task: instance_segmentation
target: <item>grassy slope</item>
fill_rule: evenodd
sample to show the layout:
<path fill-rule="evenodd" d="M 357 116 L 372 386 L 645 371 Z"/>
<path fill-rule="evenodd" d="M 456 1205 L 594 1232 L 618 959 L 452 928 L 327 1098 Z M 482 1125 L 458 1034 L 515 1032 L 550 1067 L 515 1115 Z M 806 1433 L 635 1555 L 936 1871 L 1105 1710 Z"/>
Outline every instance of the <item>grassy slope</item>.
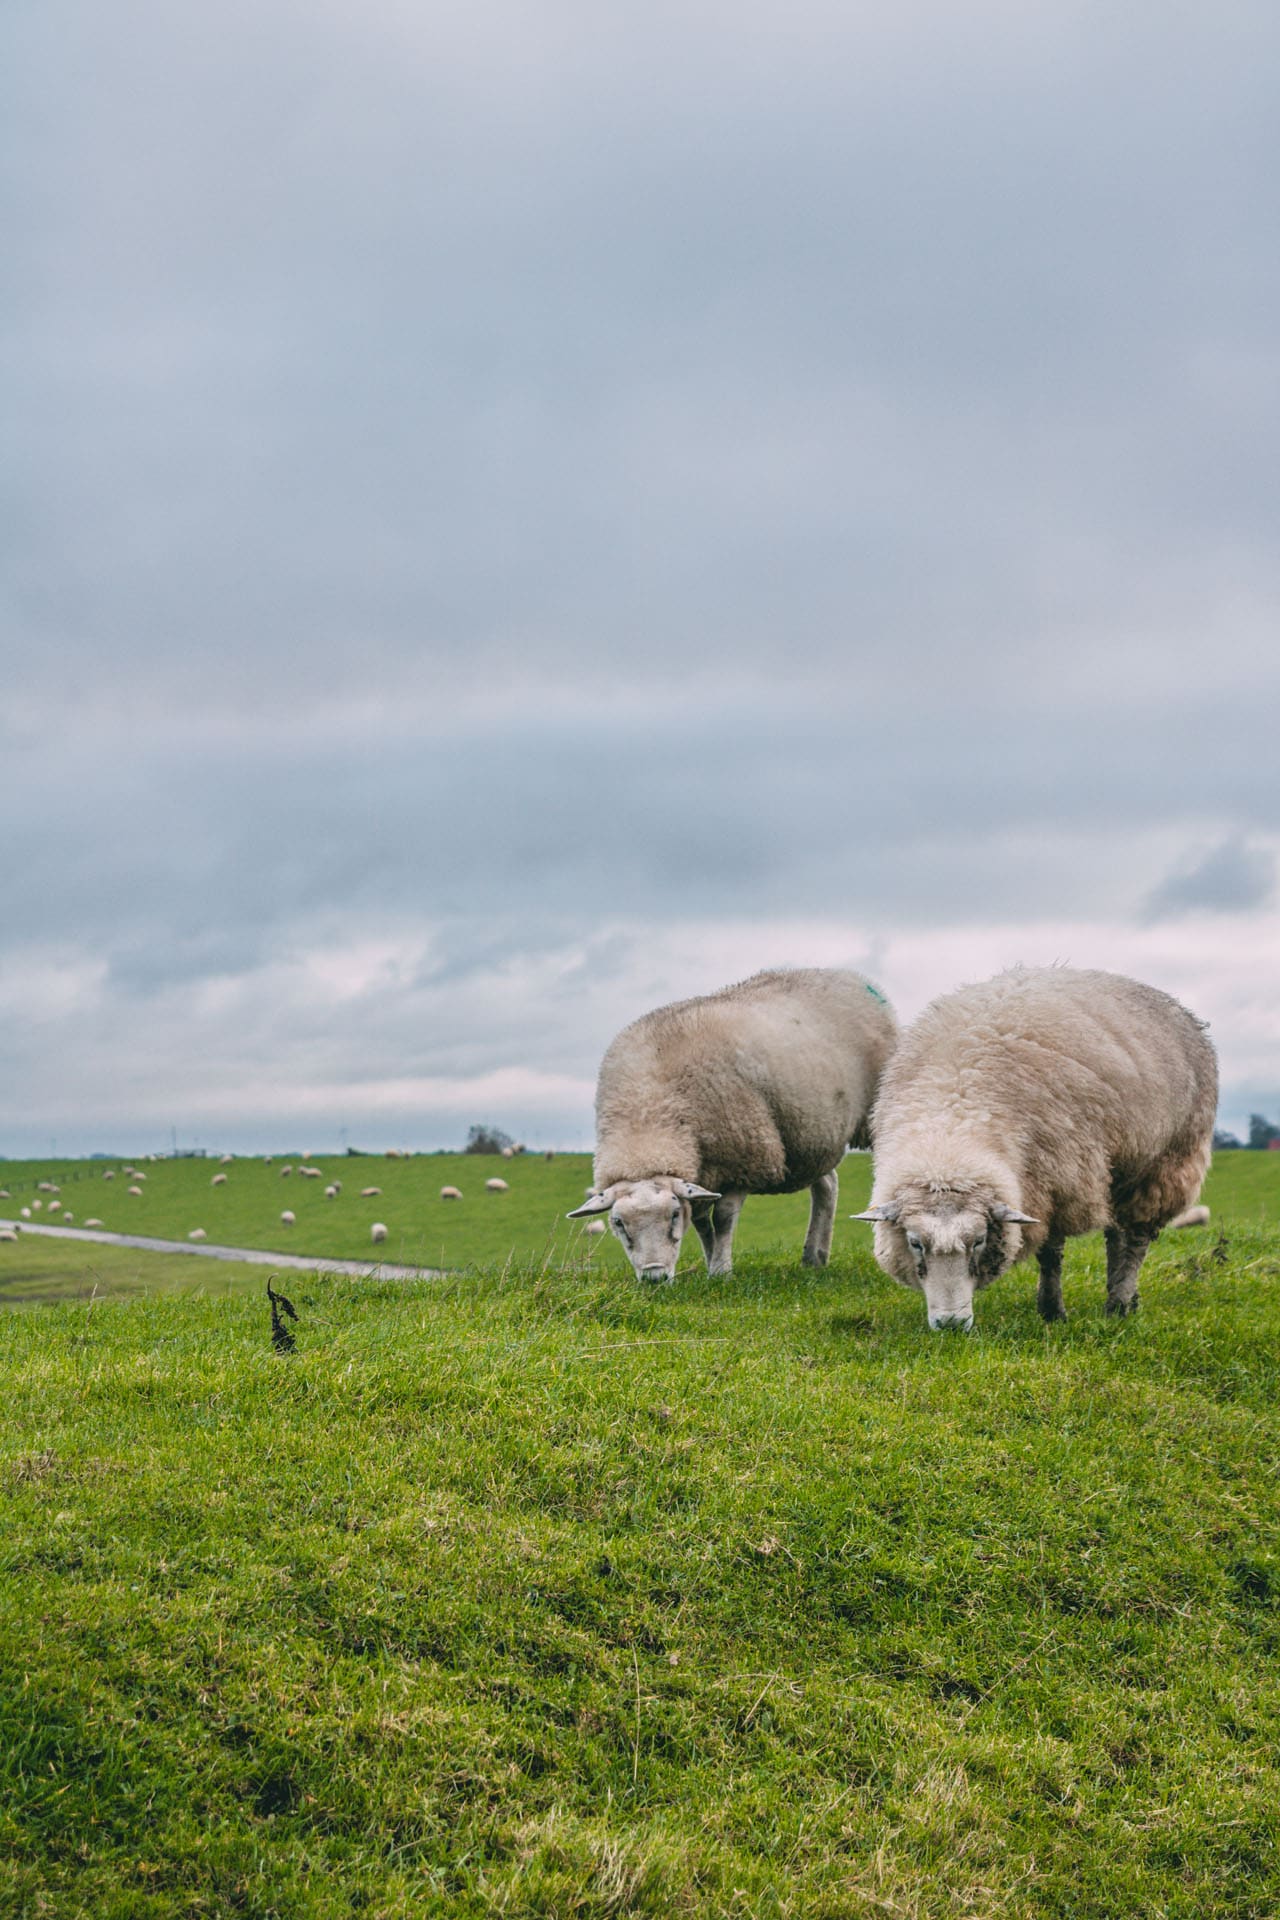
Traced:
<path fill-rule="evenodd" d="M 533 1155 L 510 1162 L 478 1156 L 432 1155 L 406 1160 L 322 1160 L 325 1180 L 303 1180 L 251 1159 L 224 1170 L 207 1161 L 149 1163 L 143 1198 L 130 1198 L 123 1175 L 107 1183 L 93 1162 L 9 1163 L 0 1167 L 0 1184 L 11 1191 L 0 1212 L 32 1202 L 37 1180 L 52 1178 L 79 1222 L 98 1216 L 110 1230 L 181 1239 L 199 1225 L 215 1243 L 357 1259 L 374 1257 L 368 1229 L 375 1218 L 388 1224 L 389 1236 L 380 1256 L 407 1265 L 458 1267 L 549 1255 L 557 1260 L 590 1248 L 593 1263 L 612 1273 L 626 1273 L 625 1257 L 610 1235 L 594 1243 L 563 1215 L 580 1201 L 591 1172 L 587 1155 L 564 1155 L 549 1163 Z M 1205 1195 L 1222 1219 L 1280 1223 L 1280 1156 L 1238 1152 L 1218 1156 Z M 804 1194 L 747 1203 L 736 1240 L 743 1253 L 779 1253 L 793 1259 L 803 1240 L 809 1200 Z M 872 1231 L 846 1215 L 867 1203 L 871 1163 L 866 1155 L 851 1155 L 845 1163 L 835 1241 L 836 1254 L 868 1248 Z M 69 1290 L 88 1291 L 82 1276 L 96 1255 L 66 1253 Z M 0 1246 L 0 1299 L 18 1262 L 12 1251 Z M 497 1174 L 509 1181 L 510 1192 L 495 1197 L 484 1192 L 484 1180 Z M 455 1184 L 465 1193 L 462 1203 L 440 1201 L 441 1185 Z M 322 1188 L 332 1176 L 343 1180 L 342 1196 L 326 1202 Z M 191 1284 L 212 1285 L 211 1263 L 200 1262 Z M 294 1228 L 282 1228 L 278 1216 L 286 1206 L 298 1216 Z M 364 1202 L 358 1194 L 366 1184 L 383 1188 L 378 1198 Z M 686 1264 L 695 1265 L 699 1255 L 692 1235 L 685 1248 Z M 229 1175 L 225 1186 L 211 1188 L 211 1176 L 220 1169 Z"/>
<path fill-rule="evenodd" d="M 985 1296 L 977 1339 L 929 1339 L 915 1297 L 890 1286 L 859 1253 L 819 1277 L 773 1261 L 650 1295 L 583 1265 L 399 1285 L 298 1278 L 299 1352 L 274 1355 L 258 1299 L 168 1298 L 0 1316 L 0 1644 L 0 1912 L 34 1916 L 619 1914 L 1034 1916 L 1265 1916 L 1279 1907 L 1280 1748 L 1280 1233 L 1240 1226 L 1220 1264 L 1207 1235 L 1169 1239 L 1153 1253 L 1136 1322 L 1107 1322 L 1096 1242 L 1074 1247 L 1066 1327 L 1041 1329 L 1029 1286 L 1010 1283 Z"/>

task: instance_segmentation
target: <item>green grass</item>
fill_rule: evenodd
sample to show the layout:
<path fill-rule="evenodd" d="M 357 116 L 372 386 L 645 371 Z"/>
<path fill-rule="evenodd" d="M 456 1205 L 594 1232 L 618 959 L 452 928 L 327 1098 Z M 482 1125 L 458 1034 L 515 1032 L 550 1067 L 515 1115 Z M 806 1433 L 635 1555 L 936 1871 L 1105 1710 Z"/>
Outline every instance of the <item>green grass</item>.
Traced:
<path fill-rule="evenodd" d="M 267 1274 L 262 1267 L 178 1254 L 168 1254 L 26 1234 L 17 1245 L 0 1244 L 0 1307 L 23 1308 L 76 1300 L 141 1297 L 148 1294 L 199 1292 L 215 1297 L 251 1288 L 261 1294 Z"/>
<path fill-rule="evenodd" d="M 0 1200 L 0 1214 L 33 1202 L 38 1181 L 52 1178 L 78 1223 L 97 1216 L 108 1230 L 181 1240 L 199 1226 L 213 1243 L 326 1257 L 373 1260 L 370 1225 L 380 1219 L 390 1230 L 378 1256 L 396 1264 L 456 1269 L 530 1258 L 558 1260 L 589 1255 L 594 1266 L 619 1277 L 629 1271 L 623 1252 L 610 1235 L 594 1240 L 563 1216 L 582 1199 L 592 1172 L 588 1155 L 526 1156 L 512 1160 L 461 1155 L 321 1160 L 323 1180 L 282 1177 L 278 1169 L 298 1156 L 278 1156 L 270 1168 L 258 1160 L 238 1160 L 224 1170 L 209 1160 L 141 1163 L 147 1175 L 142 1198 L 129 1197 L 124 1175 L 105 1182 L 97 1162 L 0 1163 L 0 1184 L 12 1197 Z M 1280 1224 L 1280 1156 L 1241 1151 L 1218 1156 L 1204 1196 L 1225 1221 Z M 808 1215 L 808 1195 L 749 1200 L 735 1242 L 742 1252 L 793 1259 L 802 1244 Z M 872 1229 L 847 1218 L 868 1202 L 871 1159 L 859 1153 L 845 1161 L 834 1245 L 836 1256 L 869 1248 Z M 67 1291 L 74 1295 L 91 1290 L 85 1275 L 101 1256 L 68 1250 L 63 1257 Z M 0 1302 L 20 1262 L 13 1250 L 0 1245 Z M 211 1262 L 194 1262 L 194 1285 L 212 1286 Z M 510 1182 L 508 1194 L 488 1195 L 483 1182 L 496 1174 Z M 440 1187 L 456 1184 L 465 1195 L 461 1203 L 440 1200 Z M 337 1201 L 325 1200 L 322 1188 L 335 1177 L 344 1183 Z M 697 1265 L 696 1241 L 688 1237 L 685 1265 Z M 296 1213 L 296 1226 L 285 1228 L 278 1217 L 286 1207 Z M 373 1184 L 383 1189 L 375 1199 L 361 1200 L 360 1189 Z M 210 1179 L 223 1170 L 227 1184 L 213 1188 Z M 52 1287 L 53 1266 L 45 1266 L 46 1286 Z M 143 1272 L 136 1255 L 131 1270 Z"/>
<path fill-rule="evenodd" d="M 1221 1260 L 1212 1233 L 1169 1237 L 1152 1252 L 1135 1321 L 1107 1321 L 1097 1242 L 1068 1250 L 1068 1324 L 1044 1330 L 1025 1272 L 985 1293 L 973 1339 L 928 1337 L 919 1302 L 847 1250 L 824 1275 L 760 1258 L 716 1282 L 698 1270 L 654 1295 L 593 1264 L 509 1267 L 428 1284 L 290 1278 L 299 1350 L 273 1353 L 260 1297 L 191 1294 L 0 1315 L 0 1913 L 41 1917 L 328 1916 L 852 1916 L 1257 1919 L 1280 1912 L 1280 1231 L 1232 1223 Z"/>

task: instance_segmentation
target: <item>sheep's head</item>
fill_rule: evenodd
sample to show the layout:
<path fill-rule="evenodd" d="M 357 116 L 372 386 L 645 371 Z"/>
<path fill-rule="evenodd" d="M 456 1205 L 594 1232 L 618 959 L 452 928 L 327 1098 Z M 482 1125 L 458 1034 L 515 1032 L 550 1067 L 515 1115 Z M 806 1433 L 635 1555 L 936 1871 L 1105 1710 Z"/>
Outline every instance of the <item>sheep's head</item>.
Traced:
<path fill-rule="evenodd" d="M 1020 1225 L 1036 1224 L 1028 1214 L 988 1196 L 962 1189 L 921 1195 L 913 1193 L 851 1217 L 876 1222 L 875 1252 L 879 1265 L 897 1281 L 924 1293 L 930 1329 L 972 1330 L 974 1294 L 1014 1264 L 1021 1249 Z"/>
<path fill-rule="evenodd" d="M 624 1246 L 637 1277 L 651 1283 L 665 1283 L 673 1280 L 682 1239 L 691 1222 L 693 1202 L 701 1200 L 713 1202 L 722 1196 L 681 1178 L 663 1175 L 652 1179 L 619 1182 L 590 1194 L 584 1204 L 567 1215 L 572 1220 L 607 1213 L 611 1230 Z"/>

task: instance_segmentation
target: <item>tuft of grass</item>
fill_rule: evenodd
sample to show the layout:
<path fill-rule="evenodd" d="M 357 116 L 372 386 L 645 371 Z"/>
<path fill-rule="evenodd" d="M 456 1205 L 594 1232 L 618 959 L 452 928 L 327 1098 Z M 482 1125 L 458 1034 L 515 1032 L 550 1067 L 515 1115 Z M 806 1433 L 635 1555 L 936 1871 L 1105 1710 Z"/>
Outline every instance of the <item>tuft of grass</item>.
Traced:
<path fill-rule="evenodd" d="M 1280 1232 L 1231 1223 L 1221 1261 L 1211 1235 L 1169 1237 L 1152 1252 L 1136 1320 L 1106 1319 L 1100 1247 L 1069 1250 L 1066 1325 L 1043 1328 L 1025 1271 L 984 1293 L 975 1338 L 930 1338 L 917 1296 L 894 1287 L 857 1251 L 817 1275 L 787 1260 L 748 1257 L 730 1278 L 697 1268 L 656 1294 L 590 1260 L 523 1262 L 411 1284 L 290 1276 L 295 1350 L 274 1350 L 266 1292 L 156 1296 L 0 1316 L 0 1912 L 48 1916 L 629 1915 L 1041 1917 L 1268 1916 L 1280 1905 L 1280 1288 Z"/>

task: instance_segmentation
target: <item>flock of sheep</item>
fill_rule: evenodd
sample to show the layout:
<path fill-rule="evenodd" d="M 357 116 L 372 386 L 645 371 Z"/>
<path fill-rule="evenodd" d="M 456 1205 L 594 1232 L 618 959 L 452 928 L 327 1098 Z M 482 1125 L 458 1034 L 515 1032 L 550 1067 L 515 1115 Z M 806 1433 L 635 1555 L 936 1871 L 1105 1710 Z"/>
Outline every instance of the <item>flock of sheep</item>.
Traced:
<path fill-rule="evenodd" d="M 870 1145 L 876 1158 L 872 1205 L 858 1217 L 876 1223 L 876 1260 L 895 1280 L 924 1294 L 930 1328 L 972 1328 L 974 1294 L 1027 1255 L 1038 1259 L 1038 1308 L 1046 1321 L 1064 1318 L 1060 1272 L 1066 1238 L 1101 1228 L 1107 1251 L 1107 1311 L 1124 1315 L 1136 1309 L 1138 1270 L 1163 1226 L 1200 1224 L 1208 1213 L 1193 1206 L 1209 1164 L 1217 1097 L 1217 1063 L 1203 1023 L 1161 990 L 1106 972 L 1017 968 L 935 1000 L 904 1033 L 880 991 L 854 972 L 817 969 L 765 972 L 717 993 L 659 1008 L 622 1030 L 604 1055 L 597 1088 L 597 1145 L 593 1189 L 569 1218 L 605 1215 L 642 1280 L 670 1281 L 686 1228 L 696 1229 L 712 1273 L 730 1271 L 734 1227 L 746 1196 L 810 1190 L 812 1211 L 802 1259 L 821 1266 L 829 1255 L 838 1194 L 837 1166 L 849 1146 Z"/>
<path fill-rule="evenodd" d="M 605 1217 L 643 1281 L 671 1281 L 685 1231 L 695 1228 L 712 1274 L 730 1271 L 735 1225 L 747 1196 L 810 1191 L 812 1204 L 802 1260 L 818 1267 L 828 1260 L 837 1208 L 839 1163 L 850 1146 L 872 1147 L 876 1158 L 872 1204 L 858 1218 L 874 1222 L 876 1260 L 894 1280 L 923 1292 L 930 1328 L 971 1328 L 975 1293 L 1026 1256 L 1038 1261 L 1038 1307 L 1045 1320 L 1063 1319 L 1062 1264 L 1065 1239 L 1101 1228 L 1106 1238 L 1108 1312 L 1130 1314 L 1147 1249 L 1164 1226 L 1201 1224 L 1208 1212 L 1194 1204 L 1209 1164 L 1217 1096 L 1217 1059 L 1202 1022 L 1161 990 L 1106 972 L 1017 968 L 939 998 L 902 1033 L 884 994 L 856 972 L 820 968 L 764 972 L 719 992 L 659 1008 L 626 1027 L 607 1049 L 598 1077 L 595 1178 L 586 1200 L 568 1215 L 603 1233 Z M 22 1210 L 70 1223 L 54 1182 Z M 128 1194 L 141 1197 L 146 1170 L 127 1164 Z M 295 1169 L 301 1179 L 325 1178 L 305 1154 Z M 386 1241 L 387 1224 L 374 1221 L 372 1243 Z M 485 1190 L 504 1194 L 508 1182 L 490 1177 Z M 440 1199 L 459 1202 L 461 1190 L 446 1184 Z M 337 1201 L 343 1182 L 332 1179 L 324 1196 Z M 228 1154 L 210 1185 L 225 1186 Z M 382 1189 L 369 1184 L 359 1197 L 376 1200 Z M 292 1229 L 296 1213 L 285 1208 L 279 1222 Z"/>

